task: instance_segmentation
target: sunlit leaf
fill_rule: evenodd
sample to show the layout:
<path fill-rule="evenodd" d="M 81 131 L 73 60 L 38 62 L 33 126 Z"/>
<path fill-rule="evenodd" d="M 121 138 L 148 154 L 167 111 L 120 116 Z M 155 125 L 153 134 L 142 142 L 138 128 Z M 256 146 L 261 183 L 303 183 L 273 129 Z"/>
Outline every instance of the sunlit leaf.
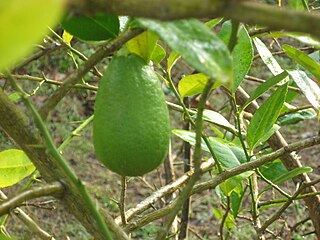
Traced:
<path fill-rule="evenodd" d="M 303 52 L 293 47 L 288 45 L 285 45 L 282 47 L 286 54 L 297 63 L 303 67 L 307 70 L 312 74 L 320 81 L 320 64 L 313 60 L 313 59 Z"/>
<path fill-rule="evenodd" d="M 202 23 L 195 19 L 181 20 L 170 22 L 164 22 L 142 19 L 138 21 L 145 27 L 158 34 L 172 49 L 178 53 L 193 67 L 200 72 L 204 73 L 209 77 L 229 87 L 231 86 L 233 77 L 232 62 L 229 52 L 225 44 L 207 27 Z"/>
<path fill-rule="evenodd" d="M 192 96 L 197 94 L 202 93 L 203 90 L 208 80 L 208 78 L 205 74 L 199 73 L 195 74 L 192 74 L 185 77 L 180 80 L 178 85 L 178 89 L 180 93 L 181 97 L 185 97 Z"/>
<path fill-rule="evenodd" d="M 23 151 L 15 149 L 12 149 L 1 152 L 0 153 L 0 188 L 10 186 L 17 183 L 32 173 L 35 169 L 35 167 Z"/>
<path fill-rule="evenodd" d="M 151 60 L 156 64 L 160 64 L 160 63 L 166 56 L 166 51 L 158 44 L 157 44 L 154 49 L 151 56 Z"/>
<path fill-rule="evenodd" d="M 277 75 L 283 72 L 283 70 L 272 54 L 262 41 L 258 38 L 253 38 L 253 41 L 262 60 L 266 65 L 272 73 L 273 75 Z"/>
<path fill-rule="evenodd" d="M 216 158 L 215 160 L 219 161 L 223 167 L 228 168 L 230 168 L 238 166 L 242 163 L 246 161 L 245 159 L 245 155 L 242 149 L 236 146 L 232 143 L 226 140 L 218 138 L 210 137 L 209 136 L 209 140 L 211 148 L 212 148 Z M 190 131 L 184 130 L 175 129 L 171 132 L 185 141 L 190 143 L 193 147 L 195 144 L 195 133 Z M 207 146 L 203 140 L 202 141 L 201 146 L 204 151 L 210 152 Z"/>
<path fill-rule="evenodd" d="M 127 42 L 126 46 L 129 51 L 138 55 L 142 58 L 148 63 L 150 60 L 153 52 L 157 44 L 158 39 L 157 35 L 150 31 L 144 31 L 144 32 L 135 37 Z"/>
<path fill-rule="evenodd" d="M 0 6 L 0 31 L 1 35 L 0 40 L 0 71 L 11 67 L 24 57 L 31 52 L 35 44 L 40 42 L 44 35 L 44 34 L 48 32 L 48 26 L 53 26 L 58 22 L 61 15 L 64 1 L 62 0 L 27 0 L 29 1 L 21 0 L 11 0 L 7 1 L 1 1 Z"/>
<path fill-rule="evenodd" d="M 317 109 L 319 109 L 320 105 L 320 89 L 318 85 L 307 76 L 305 72 L 296 70 L 287 70 L 287 71 L 290 76 L 300 89 L 307 99 L 311 104 L 313 106 Z"/>

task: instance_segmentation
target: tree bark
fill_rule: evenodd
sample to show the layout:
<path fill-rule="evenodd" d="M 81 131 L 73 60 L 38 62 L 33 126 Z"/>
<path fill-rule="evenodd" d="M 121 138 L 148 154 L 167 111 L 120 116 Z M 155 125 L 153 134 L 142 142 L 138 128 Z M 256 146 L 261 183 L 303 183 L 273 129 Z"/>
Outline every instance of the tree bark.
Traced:
<path fill-rule="evenodd" d="M 69 212 L 76 217 L 79 221 L 95 239 L 105 239 L 99 230 L 95 221 L 89 212 L 84 201 L 78 192 L 76 187 L 70 182 L 62 169 L 57 164 L 54 158 L 47 154 L 46 149 L 44 146 L 44 142 L 39 135 L 36 128 L 32 124 L 24 113 L 11 101 L 9 99 L 1 89 L 0 92 L 0 126 L 28 156 L 39 171 L 46 182 L 50 183 L 59 180 L 65 183 L 66 189 L 61 198 L 61 201 Z M 121 235 L 121 233 L 118 229 L 112 218 L 105 213 L 103 213 L 109 226 L 111 231 L 115 232 L 119 235 L 117 239 L 126 239 L 125 234 Z"/>
<path fill-rule="evenodd" d="M 76 14 L 86 14 L 91 15 L 99 12 L 103 12 L 121 16 L 143 17 L 148 18 L 164 20 L 171 20 L 187 18 L 207 18 L 211 19 L 217 17 L 223 17 L 232 19 L 241 22 L 256 25 L 256 24 L 265 26 L 271 30 L 285 30 L 299 32 L 309 33 L 314 35 L 320 37 L 320 15 L 315 14 L 311 14 L 307 12 L 285 9 L 270 5 L 258 3 L 251 0 L 203 0 L 199 1 L 183 0 L 94 0 L 68 0 L 69 7 L 70 11 Z"/>

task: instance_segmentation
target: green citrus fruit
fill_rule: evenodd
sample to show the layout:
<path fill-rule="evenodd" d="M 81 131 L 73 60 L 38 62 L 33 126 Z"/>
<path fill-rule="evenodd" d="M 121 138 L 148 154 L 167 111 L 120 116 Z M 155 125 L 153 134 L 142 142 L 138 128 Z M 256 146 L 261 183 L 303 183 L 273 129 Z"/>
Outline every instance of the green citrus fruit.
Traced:
<path fill-rule="evenodd" d="M 109 169 L 123 176 L 140 176 L 153 170 L 161 164 L 166 156 L 169 143 L 170 131 L 169 117 L 164 95 L 157 76 L 151 67 L 145 64 L 144 60 L 136 55 L 114 57 L 110 63 L 100 83 L 96 99 L 94 116 L 93 129 L 95 151 L 98 159 Z"/>

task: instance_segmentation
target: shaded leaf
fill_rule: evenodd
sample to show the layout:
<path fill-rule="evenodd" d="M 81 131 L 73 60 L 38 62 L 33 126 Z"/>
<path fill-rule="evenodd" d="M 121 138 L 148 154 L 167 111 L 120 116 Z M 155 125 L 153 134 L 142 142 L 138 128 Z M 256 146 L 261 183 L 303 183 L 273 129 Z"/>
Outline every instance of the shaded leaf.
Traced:
<path fill-rule="evenodd" d="M 278 185 L 284 183 L 284 182 L 289 180 L 301 174 L 311 172 L 313 171 L 313 169 L 309 167 L 298 167 L 300 168 L 296 168 L 290 171 L 285 173 L 278 177 L 272 180 L 272 182 L 276 185 Z M 263 189 L 261 193 L 266 191 L 272 188 L 272 187 L 273 186 L 269 185 L 264 189 Z"/>
<path fill-rule="evenodd" d="M 0 42 L 0 71 L 11 67 L 32 51 L 34 44 L 38 43 L 48 30 L 47 26 L 54 26 L 59 20 L 62 10 L 64 1 L 60 0 L 50 0 L 46 1 L 40 0 L 31 0 L 27 1 L 23 0 L 12 0 L 8 1 L 1 1 L 0 21 L 0 31 L 1 35 Z"/>
<path fill-rule="evenodd" d="M 120 25 L 118 17 L 113 15 L 102 13 L 97 13 L 96 15 L 92 16 L 77 15 L 69 14 L 65 16 L 61 24 L 64 29 L 71 34 L 79 39 L 86 41 L 101 41 L 116 37 L 118 34 Z"/>
<path fill-rule="evenodd" d="M 265 164 L 259 167 L 260 172 L 264 175 L 267 179 L 272 180 L 282 175 L 287 173 L 288 171 L 280 160 L 275 160 L 275 161 L 268 163 Z"/>
<path fill-rule="evenodd" d="M 241 185 L 243 180 L 246 179 L 254 173 L 254 171 L 249 171 L 245 172 L 230 178 L 223 182 L 224 183 L 219 184 L 219 187 L 223 193 L 227 196 L 230 196 L 231 194 L 235 189 L 238 185 Z"/>
<path fill-rule="evenodd" d="M 247 141 L 250 149 L 253 149 L 260 139 L 268 133 L 273 126 L 276 121 L 285 100 L 286 95 L 287 91 L 287 83 L 277 89 L 260 107 L 255 113 L 252 118 L 248 127 L 247 132 Z"/>
<path fill-rule="evenodd" d="M 317 115 L 313 108 L 307 108 L 309 109 L 305 109 L 301 110 L 291 113 L 285 115 L 278 118 L 277 123 L 278 124 L 282 126 L 291 124 L 295 124 L 301 121 L 315 118 Z"/>
<path fill-rule="evenodd" d="M 243 25 L 240 25 L 238 35 L 237 43 L 232 52 L 233 66 L 233 73 L 234 79 L 233 81 L 232 92 L 235 92 L 238 87 L 239 87 L 245 76 L 248 72 L 252 63 L 253 55 L 253 48 L 251 39 L 247 31 Z M 223 40 L 225 44 L 229 43 L 232 31 L 232 26 L 231 21 L 226 21 L 222 26 L 222 28 L 218 34 L 219 37 Z"/>
<path fill-rule="evenodd" d="M 201 22 L 195 19 L 181 20 L 170 22 L 164 22 L 141 19 L 138 21 L 145 27 L 157 33 L 172 49 L 178 53 L 193 67 L 200 72 L 204 73 L 211 78 L 220 82 L 227 86 L 231 86 L 232 78 L 232 61 L 228 50 L 225 44 Z"/>
<path fill-rule="evenodd" d="M 289 1 L 289 5 L 292 9 L 299 10 L 309 10 L 308 7 L 308 5 L 306 1 L 304 0 L 289 0 L 288 3 Z"/>
<path fill-rule="evenodd" d="M 35 169 L 35 167 L 23 151 L 15 149 L 12 149 L 1 152 L 0 153 L 0 188 L 10 186 L 17 183 L 32 173 Z"/>

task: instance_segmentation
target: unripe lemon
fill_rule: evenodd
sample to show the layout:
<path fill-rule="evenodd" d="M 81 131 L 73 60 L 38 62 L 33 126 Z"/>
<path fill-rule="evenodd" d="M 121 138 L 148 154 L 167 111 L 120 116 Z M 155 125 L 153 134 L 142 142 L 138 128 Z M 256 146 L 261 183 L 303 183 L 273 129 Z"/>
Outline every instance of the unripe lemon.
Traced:
<path fill-rule="evenodd" d="M 157 76 L 151 67 L 145 64 L 144 60 L 136 55 L 114 57 L 111 61 L 100 83 L 96 99 L 94 114 L 93 130 L 95 151 L 98 159 L 109 169 L 123 176 L 140 176 L 153 170 L 161 164 L 166 156 L 169 143 L 170 131 L 169 116 L 163 92 Z"/>

